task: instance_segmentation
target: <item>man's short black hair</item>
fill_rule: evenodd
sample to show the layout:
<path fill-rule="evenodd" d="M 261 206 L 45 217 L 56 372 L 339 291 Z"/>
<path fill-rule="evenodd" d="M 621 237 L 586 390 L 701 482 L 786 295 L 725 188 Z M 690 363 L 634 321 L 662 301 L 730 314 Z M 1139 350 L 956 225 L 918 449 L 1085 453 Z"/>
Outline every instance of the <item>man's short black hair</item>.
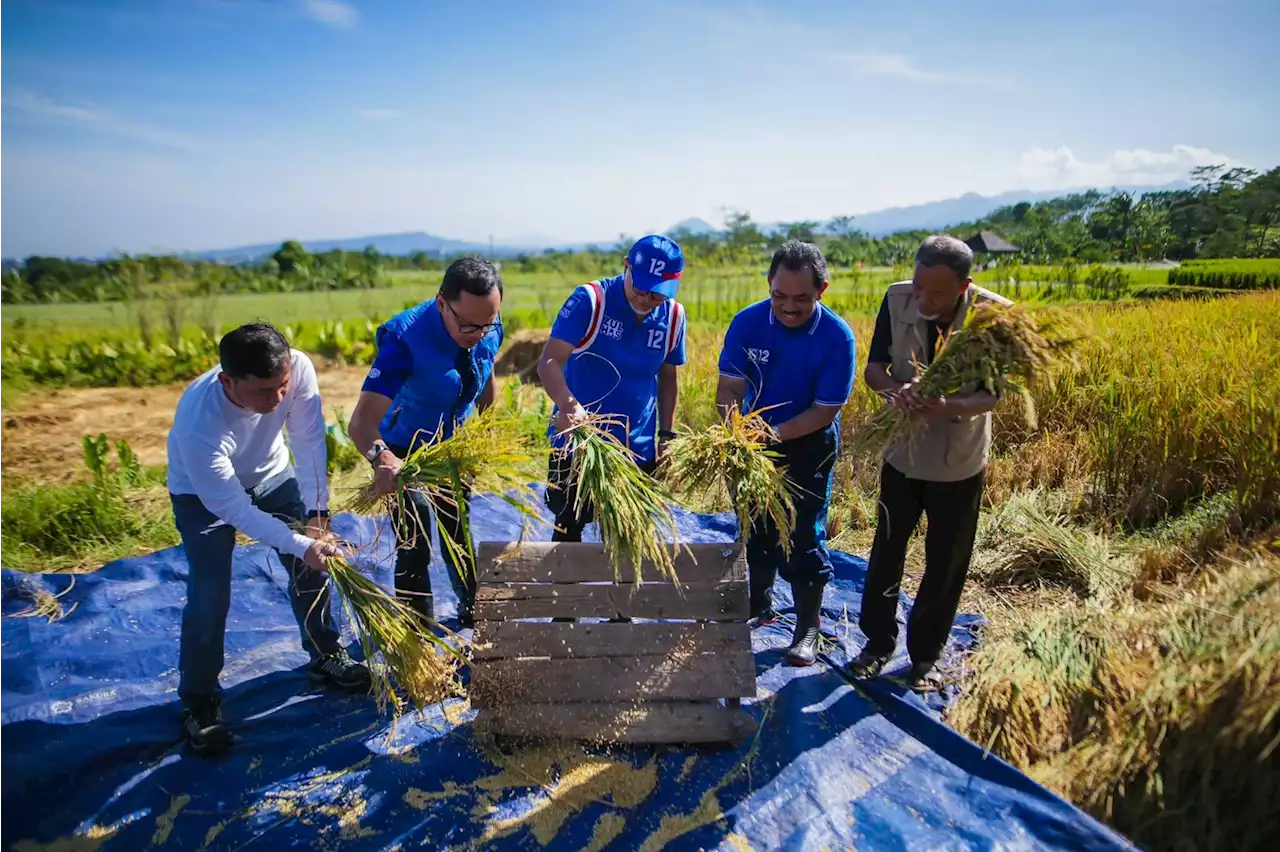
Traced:
<path fill-rule="evenodd" d="M 827 280 L 828 268 L 824 257 L 818 246 L 792 238 L 786 241 L 772 256 L 768 276 L 771 281 L 780 266 L 792 271 L 799 271 L 807 266 L 812 270 L 815 289 L 820 289 Z"/>
<path fill-rule="evenodd" d="M 256 378 L 263 379 L 280 376 L 289 364 L 291 356 L 290 346 L 279 330 L 267 323 L 252 323 L 241 326 L 223 336 L 219 344 L 220 361 L 223 372 L 236 379 Z"/>
<path fill-rule="evenodd" d="M 957 238 L 947 235 L 933 235 L 924 240 L 917 252 L 915 258 L 916 264 L 931 267 L 943 265 L 951 269 L 960 281 L 966 281 L 970 276 L 973 263 L 973 253 L 969 246 Z"/>
<path fill-rule="evenodd" d="M 446 269 L 440 289 L 440 293 L 448 302 L 456 301 L 463 291 L 479 296 L 486 296 L 496 289 L 500 297 L 503 295 L 503 284 L 497 268 L 490 262 L 478 256 L 464 256 L 453 261 Z"/>

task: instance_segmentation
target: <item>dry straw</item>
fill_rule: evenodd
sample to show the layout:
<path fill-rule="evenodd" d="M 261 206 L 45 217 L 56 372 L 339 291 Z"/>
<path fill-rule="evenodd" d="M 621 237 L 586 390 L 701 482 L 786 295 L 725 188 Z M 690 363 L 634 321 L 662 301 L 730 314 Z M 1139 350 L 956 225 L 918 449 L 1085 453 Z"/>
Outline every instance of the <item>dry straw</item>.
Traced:
<path fill-rule="evenodd" d="M 452 696 L 463 694 L 458 669 L 466 661 L 461 651 L 445 637 L 461 640 L 438 625 L 423 618 L 408 604 L 390 595 L 346 559 L 331 558 L 326 561 L 326 568 L 361 645 L 373 679 L 373 690 L 380 712 L 390 707 L 398 717 L 406 706 L 395 688 L 398 684 L 418 710 Z M 438 635 L 432 628 L 440 630 L 443 635 Z"/>
<path fill-rule="evenodd" d="M 923 396 L 943 396 L 957 394 L 974 387 L 983 387 L 999 395 L 1012 390 L 1022 396 L 1028 423 L 1035 424 L 1035 410 L 1026 386 L 1034 384 L 1052 365 L 1070 357 L 1083 335 L 1077 324 L 1061 311 L 1043 308 L 1033 312 L 1020 306 L 1007 308 L 984 302 L 972 308 L 963 328 L 953 334 L 920 377 L 916 390 Z M 924 426 L 924 418 L 909 415 L 892 406 L 885 406 L 869 417 L 854 433 L 853 446 L 857 452 L 881 452 L 888 447 L 908 443 Z"/>
<path fill-rule="evenodd" d="M 567 445 L 562 452 L 571 453 L 570 473 L 565 487 L 575 492 L 574 512 L 580 516 L 589 504 L 599 525 L 601 539 L 614 567 L 615 579 L 620 582 L 623 570 L 630 564 L 636 584 L 643 582 L 643 565 L 651 563 L 663 579 L 677 581 L 674 560 L 680 549 L 672 506 L 674 499 L 665 486 L 640 470 L 631 451 L 608 430 L 619 422 L 603 415 L 592 415 L 584 422 L 566 431 Z"/>
<path fill-rule="evenodd" d="M 724 421 L 699 432 L 682 434 L 668 445 L 663 466 L 665 480 L 689 494 L 718 503 L 727 498 L 738 518 L 739 537 L 744 540 L 753 524 L 767 518 L 777 530 L 785 555 L 789 557 L 795 522 L 795 510 L 791 491 L 795 487 L 777 461 L 782 456 L 771 448 L 777 441 L 777 435 L 759 410 L 746 414 L 735 406 Z"/>

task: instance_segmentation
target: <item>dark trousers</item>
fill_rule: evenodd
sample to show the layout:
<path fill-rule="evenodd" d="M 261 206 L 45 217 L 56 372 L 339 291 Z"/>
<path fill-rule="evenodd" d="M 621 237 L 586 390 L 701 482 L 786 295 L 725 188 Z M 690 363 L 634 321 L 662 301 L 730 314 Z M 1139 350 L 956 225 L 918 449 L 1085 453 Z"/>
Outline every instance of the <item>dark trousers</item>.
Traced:
<path fill-rule="evenodd" d="M 450 499 L 431 499 L 421 492 L 406 492 L 406 511 L 395 509 L 391 512 L 393 526 L 396 531 L 397 547 L 394 583 L 397 595 L 429 617 L 434 617 L 432 590 L 429 568 L 432 555 L 433 514 L 438 519 L 441 535 L 453 543 L 452 547 L 443 543 L 442 558 L 446 566 L 451 586 L 459 601 L 459 616 L 465 620 L 473 610 L 476 593 L 475 555 L 467 534 L 468 523 L 464 512 Z M 471 492 L 464 486 L 461 490 L 464 508 Z"/>
<path fill-rule="evenodd" d="M 771 588 L 778 573 L 794 587 L 803 585 L 823 588 L 832 575 L 832 566 L 826 545 L 828 508 L 830 500 L 834 466 L 838 451 L 838 430 L 832 426 L 821 431 L 779 444 L 776 449 L 783 455 L 778 463 L 786 467 L 787 476 L 793 484 L 793 498 L 796 515 L 789 560 L 785 558 L 779 531 L 769 517 L 760 518 L 753 524 L 747 540 L 747 556 L 751 593 L 751 610 L 753 615 L 759 615 L 771 606 Z"/>
<path fill-rule="evenodd" d="M 195 495 L 171 495 L 175 523 L 181 536 L 188 564 L 187 599 L 182 616 L 179 661 L 179 697 L 185 702 L 198 701 L 219 693 L 218 679 L 224 664 L 225 629 L 231 594 L 232 559 L 237 531 L 213 515 Z M 289 597 L 295 619 L 300 628 L 303 647 L 313 659 L 338 651 L 341 640 L 333 625 L 326 575 L 308 569 L 300 558 L 277 553 L 290 576 Z M 289 523 L 305 521 L 305 510 L 298 483 L 291 470 L 248 492 L 256 507 Z"/>
<path fill-rule="evenodd" d="M 575 513 L 575 504 L 577 500 L 576 488 L 570 483 L 572 468 L 572 453 L 552 449 L 550 456 L 548 474 L 548 486 L 545 493 L 545 504 L 555 517 L 555 527 L 552 538 L 553 542 L 581 542 L 583 529 L 594 520 L 594 509 L 589 500 L 585 500 L 581 510 Z M 644 473 L 651 475 L 656 470 L 657 461 L 637 463 Z"/>
<path fill-rule="evenodd" d="M 923 512 L 928 517 L 925 544 L 926 570 L 907 622 L 907 648 L 913 663 L 936 663 L 949 635 L 967 575 L 975 539 L 984 485 L 984 471 L 967 479 L 951 482 L 936 482 L 909 478 L 887 463 L 882 466 L 877 530 L 870 558 L 859 623 L 868 641 L 866 648 L 876 654 L 889 654 L 895 649 L 898 631 L 896 616 L 899 586 L 903 575 L 907 547 Z"/>

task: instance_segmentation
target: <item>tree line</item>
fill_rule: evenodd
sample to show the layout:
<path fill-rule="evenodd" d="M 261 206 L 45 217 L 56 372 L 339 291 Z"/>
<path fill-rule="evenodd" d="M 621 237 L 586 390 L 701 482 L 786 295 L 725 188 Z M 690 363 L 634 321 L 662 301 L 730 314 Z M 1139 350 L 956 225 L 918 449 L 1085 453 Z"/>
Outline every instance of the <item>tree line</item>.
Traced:
<path fill-rule="evenodd" d="M 1213 165 L 1194 169 L 1188 189 L 1142 193 L 1085 191 L 1038 202 L 1024 202 L 999 208 L 981 219 L 945 229 L 964 240 L 981 230 L 993 231 L 1020 248 L 1013 260 L 1041 264 L 1074 260 L 1081 263 L 1138 262 L 1166 259 L 1280 257 L 1280 166 L 1264 173 L 1245 168 Z M 372 245 L 361 252 L 336 250 L 314 254 L 292 239 L 260 262 L 233 265 L 168 256 L 122 256 L 95 263 L 34 256 L 2 274 L 4 304 L 132 300 L 167 296 L 334 290 L 386 286 L 391 270 L 439 271 L 451 259 L 418 252 L 406 256 L 382 255 Z M 876 237 L 861 231 L 855 216 L 839 216 L 825 222 L 801 221 L 765 229 L 745 212 L 731 212 L 720 231 L 701 233 L 678 229 L 669 234 L 680 243 L 692 265 L 707 267 L 758 266 L 787 238 L 817 242 L 835 267 L 908 265 L 927 231 L 907 231 Z M 612 247 L 591 246 L 581 251 L 548 250 L 503 259 L 504 268 L 525 272 L 553 272 L 577 278 L 616 271 L 631 242 L 625 235 Z"/>

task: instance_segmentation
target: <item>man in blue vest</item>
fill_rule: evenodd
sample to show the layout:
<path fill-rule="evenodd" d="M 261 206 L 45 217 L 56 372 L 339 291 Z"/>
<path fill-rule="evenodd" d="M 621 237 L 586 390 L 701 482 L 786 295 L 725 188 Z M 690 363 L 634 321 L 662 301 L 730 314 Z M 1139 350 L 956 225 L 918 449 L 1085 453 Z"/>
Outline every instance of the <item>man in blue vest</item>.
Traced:
<path fill-rule="evenodd" d="M 504 338 L 500 314 L 503 286 L 496 267 L 479 257 L 462 257 L 449 265 L 436 298 L 407 310 L 384 323 L 377 331 L 377 354 L 348 427 L 354 443 L 374 467 L 379 491 L 392 494 L 404 458 L 415 446 L 449 438 L 460 423 L 494 402 L 493 362 Z M 426 617 L 435 618 L 428 567 L 431 557 L 430 510 L 438 514 L 445 533 L 461 553 L 470 554 L 462 565 L 449 546 L 443 555 L 458 603 L 458 619 L 462 627 L 471 627 L 476 585 L 473 557 L 461 508 L 413 492 L 408 517 L 392 517 L 398 544 L 395 577 L 396 592 Z"/>
<path fill-rule="evenodd" d="M 634 244 L 624 261 L 624 274 L 578 286 L 563 305 L 537 367 L 539 376 L 555 407 L 546 503 L 556 519 L 553 541 L 581 542 L 582 530 L 593 518 L 593 507 L 583 505 L 581 513 L 574 513 L 575 495 L 567 485 L 572 458 L 561 450 L 565 445 L 564 432 L 591 414 L 604 414 L 616 421 L 609 432 L 630 448 L 642 470 L 652 474 L 661 456 L 661 442 L 674 437 L 674 415 L 678 394 L 677 367 L 685 363 L 685 312 L 675 298 L 685 261 L 678 243 L 661 235 L 648 235 Z"/>
<path fill-rule="evenodd" d="M 778 435 L 776 448 L 795 487 L 796 524 L 789 559 L 785 559 L 778 529 L 767 520 L 754 523 L 747 544 L 752 619 L 759 625 L 776 619 L 770 593 L 777 572 L 791 584 L 796 610 L 796 628 L 786 657 L 791 665 L 810 665 L 816 660 L 823 589 L 833 573 L 826 545 L 826 521 L 839 438 L 838 413 L 852 392 L 855 356 L 854 335 L 843 319 L 819 302 L 828 285 L 826 261 L 816 245 L 789 239 L 772 257 L 768 277 L 771 297 L 741 310 L 731 322 L 720 358 L 717 405 L 726 416 L 735 406 L 744 411 L 759 410 Z"/>

